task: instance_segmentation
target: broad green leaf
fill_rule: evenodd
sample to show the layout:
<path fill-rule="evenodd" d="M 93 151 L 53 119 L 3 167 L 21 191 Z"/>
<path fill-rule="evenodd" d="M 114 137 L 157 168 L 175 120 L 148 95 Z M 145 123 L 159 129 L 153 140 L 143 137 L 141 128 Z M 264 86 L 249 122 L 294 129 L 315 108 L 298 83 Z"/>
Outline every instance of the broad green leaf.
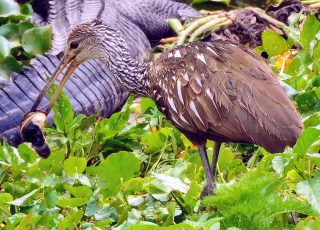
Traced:
<path fill-rule="evenodd" d="M 65 158 L 65 151 L 63 150 L 59 150 L 61 151 L 56 151 L 52 152 L 50 156 L 46 159 L 41 159 L 39 163 L 39 167 L 43 172 L 51 174 L 61 175 L 62 173 L 62 167 L 63 161 Z"/>
<path fill-rule="evenodd" d="M 308 66 L 314 62 L 308 52 L 304 51 L 301 52 L 299 52 L 293 59 L 290 65 L 285 69 L 285 73 L 291 76 L 295 76 L 303 74 L 306 72 Z M 292 86 L 296 89 L 300 90 L 294 85 L 290 85 Z"/>
<path fill-rule="evenodd" d="M 85 186 L 80 186 L 76 187 L 68 186 L 66 185 L 65 187 L 68 192 L 77 198 L 88 198 L 88 199 L 90 198 L 92 194 L 92 190 L 89 187 Z"/>
<path fill-rule="evenodd" d="M 295 230 L 318 230 L 320 225 L 320 219 L 315 219 L 315 218 L 310 216 L 310 217 L 303 219 L 299 221 L 295 228 Z"/>
<path fill-rule="evenodd" d="M 65 160 L 63 164 L 63 168 L 65 172 L 68 176 L 71 176 L 76 173 L 80 174 L 86 169 L 86 165 L 87 163 L 85 158 L 71 157 L 69 157 L 69 158 Z"/>
<path fill-rule="evenodd" d="M 218 161 L 219 169 L 222 171 L 227 169 L 227 166 L 231 164 L 235 157 L 235 154 L 228 148 L 227 148 L 223 145 L 220 150 Z"/>
<path fill-rule="evenodd" d="M 99 131 L 98 129 L 100 135 L 105 139 L 111 138 L 118 134 L 119 132 L 123 130 L 125 126 L 128 122 L 130 114 L 130 109 L 126 108 L 124 110 L 113 114 L 109 119 L 104 119 L 99 122 L 99 127 L 100 125 Z"/>
<path fill-rule="evenodd" d="M 27 16 L 32 16 L 33 12 L 32 6 L 29 4 L 23 4 L 20 8 L 20 14 Z"/>
<path fill-rule="evenodd" d="M 308 117 L 304 120 L 304 127 L 305 129 L 310 127 L 314 127 L 320 125 L 320 112 L 317 112 Z"/>
<path fill-rule="evenodd" d="M 12 195 L 9 193 L 0 193 L 0 206 L 7 203 L 8 202 L 12 201 L 13 199 Z"/>
<path fill-rule="evenodd" d="M 8 17 L 12 15 L 18 15 L 19 13 L 19 5 L 13 0 L 1 0 L 0 3 L 0 17 Z"/>
<path fill-rule="evenodd" d="M 72 124 L 74 118 L 74 114 L 72 106 L 68 98 L 63 91 L 61 93 L 53 107 L 54 113 L 54 120 L 56 127 L 57 125 L 58 130 L 64 133 L 67 133 Z M 58 87 L 54 86 L 53 86 L 49 93 L 49 97 L 51 98 Z"/>
<path fill-rule="evenodd" d="M 151 108 L 154 108 L 155 107 L 155 103 L 152 99 L 144 97 L 145 98 L 142 98 L 140 103 L 141 107 L 141 112 L 144 113 Z"/>
<path fill-rule="evenodd" d="M 13 200 L 13 196 L 9 193 L 0 193 L 0 222 L 2 222 L 9 217 L 10 217 L 11 213 L 10 214 L 9 204 L 6 203 L 9 202 Z"/>
<path fill-rule="evenodd" d="M 286 40 L 277 33 L 273 31 L 269 30 L 268 31 L 264 31 L 262 34 L 263 47 L 270 57 L 282 54 L 287 50 L 288 50 L 288 46 Z"/>
<path fill-rule="evenodd" d="M 164 147 L 166 139 L 166 136 L 161 132 L 152 132 L 154 133 L 149 133 L 142 136 L 141 140 L 141 144 L 145 146 L 144 151 L 147 153 L 153 153 L 157 152 Z"/>
<path fill-rule="evenodd" d="M 200 202 L 199 198 L 200 198 L 201 191 L 202 191 L 200 186 L 198 182 L 192 181 L 192 182 L 189 189 L 186 194 L 185 199 L 185 203 L 188 209 L 189 213 L 193 213 L 195 210 L 196 212 L 195 208 L 198 203 L 199 202 Z"/>
<path fill-rule="evenodd" d="M 31 55 L 42 54 L 46 52 L 50 49 L 51 45 L 51 42 L 52 30 L 51 26 L 46 26 L 42 27 L 36 27 L 28 30 L 24 32 L 22 36 L 22 40 L 21 41 L 23 49 Z"/>
<path fill-rule="evenodd" d="M 7 24 L 0 26 L 0 36 L 2 36 L 6 38 L 10 43 L 10 47 L 13 48 L 21 45 L 20 42 L 19 30 L 19 26 L 16 24 L 11 23 Z"/>
<path fill-rule="evenodd" d="M 0 62 L 2 62 L 6 56 L 7 57 L 10 53 L 10 44 L 7 39 L 1 36 L 0 37 Z"/>
<path fill-rule="evenodd" d="M 119 190 L 121 185 L 126 181 L 138 175 L 140 169 L 140 165 L 139 161 L 133 153 L 127 152 L 120 152 L 112 154 L 103 161 L 101 163 L 96 169 L 97 176 L 105 183 L 108 195 L 116 195 Z"/>
<path fill-rule="evenodd" d="M 300 34 L 300 38 L 302 45 L 304 49 L 309 50 L 311 47 L 313 39 L 314 40 L 319 39 L 319 37 L 317 37 L 318 32 L 319 34 L 320 28 L 320 23 L 314 15 L 309 15 L 304 23 L 303 28 Z"/>
<path fill-rule="evenodd" d="M 62 198 L 58 200 L 56 204 L 57 204 L 57 206 L 65 208 L 63 207 L 77 207 L 82 206 L 87 204 L 88 200 L 87 198 Z"/>
<path fill-rule="evenodd" d="M 11 77 L 12 72 L 17 72 L 17 73 L 21 72 L 22 67 L 20 62 L 19 62 L 12 56 L 7 56 L 4 60 L 0 61 L 0 76 L 9 79 L 10 75 Z M 0 53 L 1 51 L 1 46 L 0 48 Z M 1 40 L 1 36 L 0 39 Z M 1 53 L 0 55 L 1 57 Z M 0 42 L 1 44 L 1 41 Z"/>
<path fill-rule="evenodd" d="M 22 35 L 25 31 L 34 27 L 34 26 L 31 22 L 25 21 L 21 22 L 18 24 L 18 26 L 20 35 Z"/>
<path fill-rule="evenodd" d="M 300 136 L 296 144 L 293 148 L 293 152 L 297 154 L 297 156 L 302 157 L 306 154 L 311 145 L 320 139 L 320 130 L 316 128 L 308 127 L 310 128 L 305 129 L 303 133 Z"/>
<path fill-rule="evenodd" d="M 87 206 L 85 212 L 85 216 L 88 216 L 89 217 L 94 215 L 97 211 L 99 207 L 98 208 L 99 202 L 96 198 L 92 198 L 88 201 Z"/>
<path fill-rule="evenodd" d="M 289 155 L 285 155 L 283 154 L 279 156 L 275 156 L 272 161 L 272 164 L 273 168 L 277 173 L 282 174 L 284 170 L 284 169 L 289 163 L 292 158 L 293 157 Z"/>
<path fill-rule="evenodd" d="M 34 150 L 29 147 L 25 144 L 21 144 L 20 146 L 19 144 L 18 151 L 19 153 L 21 158 L 26 162 L 29 163 L 34 163 L 37 158 L 37 156 Z"/>
<path fill-rule="evenodd" d="M 25 201 L 32 196 L 39 190 L 37 189 L 34 190 L 23 196 L 7 203 L 17 206 L 22 206 Z"/>
<path fill-rule="evenodd" d="M 297 192 L 305 197 L 316 212 L 317 211 L 320 215 L 320 177 L 319 176 L 312 178 L 312 179 L 300 182 L 297 185 Z"/>
<path fill-rule="evenodd" d="M 58 226 L 58 230 L 66 230 L 77 229 L 77 225 L 80 221 L 83 215 L 83 211 L 81 210 L 78 211 L 65 216 L 59 223 Z"/>
<path fill-rule="evenodd" d="M 44 193 L 45 201 L 48 208 L 50 209 L 55 207 L 58 199 L 58 195 L 56 190 L 54 188 L 46 187 Z"/>

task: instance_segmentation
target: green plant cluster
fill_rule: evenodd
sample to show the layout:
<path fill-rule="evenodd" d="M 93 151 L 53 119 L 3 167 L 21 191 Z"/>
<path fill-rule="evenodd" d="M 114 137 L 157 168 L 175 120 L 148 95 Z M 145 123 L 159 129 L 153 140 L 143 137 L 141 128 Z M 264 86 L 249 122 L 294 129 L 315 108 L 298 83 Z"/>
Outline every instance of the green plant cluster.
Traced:
<path fill-rule="evenodd" d="M 7 229 L 126 229 L 132 230 L 183 229 L 208 229 L 212 230 L 227 229 L 320 229 L 320 177 L 319 173 L 320 161 L 320 116 L 318 108 L 319 98 L 319 71 L 318 66 L 320 54 L 318 35 L 320 31 L 320 22 L 313 16 L 309 16 L 300 32 L 297 26 L 292 26 L 294 38 L 285 39 L 270 31 L 263 33 L 263 46 L 259 49 L 267 52 L 273 67 L 281 79 L 296 90 L 294 100 L 304 120 L 305 129 L 294 148 L 289 148 L 283 153 L 271 154 L 260 148 L 247 145 L 224 144 L 221 149 L 217 169 L 217 180 L 219 185 L 215 195 L 201 200 L 200 195 L 205 185 L 205 177 L 197 149 L 180 132 L 167 122 L 150 99 L 144 98 L 139 101 L 130 98 L 122 111 L 114 114 L 110 118 L 97 120 L 97 116 L 88 117 L 74 114 L 70 103 L 65 95 L 61 96 L 54 108 L 55 127 L 48 127 L 45 131 L 52 153 L 48 159 L 41 159 L 27 144 L 22 144 L 16 149 L 3 142 L 0 147 L 0 228 Z M 211 159 L 214 143 L 208 142 L 207 148 Z M 293 53 L 287 57 L 286 52 Z"/>
<path fill-rule="evenodd" d="M 51 46 L 51 27 L 47 26 L 39 27 L 30 22 L 30 19 L 33 14 L 32 6 L 28 3 L 21 5 L 17 4 L 14 0 L 1 0 L 0 3 L 0 76 L 2 77 L 9 78 L 12 72 L 20 72 L 23 65 L 27 65 L 30 59 L 34 57 L 37 54 L 42 54 L 49 50 Z"/>

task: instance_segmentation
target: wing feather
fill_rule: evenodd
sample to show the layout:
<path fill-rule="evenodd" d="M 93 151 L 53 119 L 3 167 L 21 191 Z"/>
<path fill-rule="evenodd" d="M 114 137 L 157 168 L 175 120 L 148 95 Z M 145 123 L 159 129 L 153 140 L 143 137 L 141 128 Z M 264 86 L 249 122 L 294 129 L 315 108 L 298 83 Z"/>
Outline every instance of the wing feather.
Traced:
<path fill-rule="evenodd" d="M 267 64 L 262 58 L 246 48 L 237 46 L 227 42 L 219 42 L 211 43 L 199 42 L 176 47 L 156 60 L 150 71 L 151 85 L 157 85 L 159 80 L 165 84 L 158 88 L 156 92 L 162 99 L 159 108 L 163 108 L 167 117 L 182 131 L 213 140 L 254 143 L 264 147 L 271 152 L 281 152 L 286 145 L 293 146 L 303 128 L 301 120 L 291 101 L 286 94 L 275 75 Z M 178 111 L 172 112 L 172 106 L 173 101 Z M 169 99 L 171 106 L 167 106 Z M 180 87 L 182 92 L 176 89 Z M 180 55 L 175 55 L 178 51 Z"/>

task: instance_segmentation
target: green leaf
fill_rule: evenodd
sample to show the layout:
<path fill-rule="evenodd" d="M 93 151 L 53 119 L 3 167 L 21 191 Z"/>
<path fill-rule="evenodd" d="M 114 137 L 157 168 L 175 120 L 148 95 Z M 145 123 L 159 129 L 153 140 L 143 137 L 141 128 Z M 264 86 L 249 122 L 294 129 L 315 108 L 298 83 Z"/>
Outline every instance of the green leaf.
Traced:
<path fill-rule="evenodd" d="M 7 203 L 17 206 L 22 206 L 25 201 L 32 196 L 39 190 L 37 189 L 34 190 L 23 196 Z"/>
<path fill-rule="evenodd" d="M 2 62 L 6 56 L 7 57 L 10 53 L 10 44 L 7 39 L 1 36 L 0 37 L 0 62 Z"/>
<path fill-rule="evenodd" d="M 31 55 L 42 54 L 46 52 L 50 49 L 51 45 L 51 42 L 52 30 L 51 26 L 46 26 L 42 27 L 36 27 L 28 30 L 24 32 L 22 36 L 22 40 L 21 41 L 23 49 Z"/>
<path fill-rule="evenodd" d="M 272 163 L 273 168 L 277 173 L 282 174 L 285 168 L 289 163 L 292 158 L 292 156 L 283 154 L 279 156 L 276 156 L 273 158 Z"/>
<path fill-rule="evenodd" d="M 320 219 L 315 219 L 314 217 L 310 216 L 310 217 L 303 219 L 299 221 L 295 228 L 295 230 L 315 230 L 319 229 L 320 223 Z"/>
<path fill-rule="evenodd" d="M 195 208 L 198 203 L 199 201 L 200 203 L 199 197 L 200 199 L 201 189 L 201 188 L 198 182 L 192 181 L 192 182 L 189 189 L 186 194 L 185 199 L 185 203 L 187 207 L 190 214 L 197 210 L 195 210 Z"/>
<path fill-rule="evenodd" d="M 106 184 L 107 192 L 109 196 L 116 195 L 120 188 L 123 183 L 128 180 L 139 174 L 140 166 L 139 160 L 135 156 L 133 153 L 127 152 L 121 152 L 115 153 L 110 155 L 106 160 L 102 161 L 100 165 L 96 169 L 96 173 L 99 178 L 102 182 Z"/>
<path fill-rule="evenodd" d="M 23 4 L 20 8 L 20 14 L 27 16 L 32 16 L 33 12 L 32 6 L 29 4 Z"/>
<path fill-rule="evenodd" d="M 144 113 L 151 108 L 154 108 L 155 107 L 155 103 L 152 99 L 144 97 L 141 100 L 140 104 L 141 106 L 141 112 Z"/>
<path fill-rule="evenodd" d="M 0 193 L 0 222 L 2 222 L 10 216 L 9 204 L 6 203 L 9 202 L 13 200 L 13 196 L 9 193 Z"/>
<path fill-rule="evenodd" d="M 44 193 L 45 201 L 48 208 L 50 209 L 55 207 L 57 203 L 58 197 L 56 190 L 54 188 L 46 187 Z"/>
<path fill-rule="evenodd" d="M 320 130 L 316 128 L 310 127 L 304 130 L 304 131 L 300 136 L 296 144 L 293 148 L 293 152 L 298 156 L 301 157 L 305 156 L 308 150 L 311 146 L 314 143 L 319 140 L 320 134 Z"/>
<path fill-rule="evenodd" d="M 20 22 L 18 25 L 20 35 L 22 35 L 25 31 L 34 27 L 32 23 L 27 21 L 22 21 L 24 22 Z"/>
<path fill-rule="evenodd" d="M 282 54 L 287 50 L 288 50 L 288 46 L 286 40 L 277 33 L 273 31 L 269 30 L 268 31 L 264 31 L 262 34 L 263 47 L 268 54 L 270 56 L 274 56 Z"/>
<path fill-rule="evenodd" d="M 304 125 L 305 129 L 309 127 L 314 127 L 320 125 L 320 112 L 317 112 L 308 117 L 304 120 Z"/>
<path fill-rule="evenodd" d="M 64 230 L 77 229 L 77 225 L 80 221 L 83 215 L 83 211 L 81 210 L 78 211 L 65 216 L 59 223 L 58 228 L 58 230 Z"/>
<path fill-rule="evenodd" d="M 15 24 L 11 23 L 7 24 L 0 26 L 0 36 L 2 36 L 6 38 L 10 43 L 10 47 L 12 48 L 17 47 L 21 45 L 20 42 L 19 30 L 19 26 Z"/>
<path fill-rule="evenodd" d="M 8 56 L 1 62 L 0 60 L 0 76 L 4 77 L 8 79 L 9 79 L 10 75 L 11 77 L 12 72 L 17 72 L 17 73 L 21 72 L 22 67 L 20 62 L 19 62 L 12 56 Z M 1 36 L 0 38 L 0 47 L 1 45 Z M 0 48 L 0 53 L 1 51 L 1 46 Z M 0 55 L 1 56 L 1 53 Z M 1 58 L 0 59 L 1 60 Z"/>
<path fill-rule="evenodd" d="M 21 144 L 20 146 L 19 144 L 18 151 L 19 153 L 21 158 L 26 162 L 29 163 L 34 163 L 37 158 L 37 156 L 35 152 L 35 151 L 25 144 Z"/>
<path fill-rule="evenodd" d="M 80 186 L 76 187 L 68 186 L 66 185 L 65 187 L 68 192 L 77 198 L 87 198 L 89 199 L 92 195 L 92 191 L 89 187 L 85 186 Z"/>
<path fill-rule="evenodd" d="M 149 153 L 153 153 L 157 152 L 164 147 L 166 139 L 166 136 L 161 132 L 156 132 L 152 133 L 149 133 L 142 136 L 141 140 L 141 144 L 144 145 L 144 152 Z"/>
<path fill-rule="evenodd" d="M 0 3 L 0 17 L 8 17 L 12 15 L 18 15 L 19 13 L 19 5 L 13 0 L 1 0 Z"/>
<path fill-rule="evenodd" d="M 315 211 L 317 211 L 320 215 L 320 177 L 314 177 L 312 179 L 300 182 L 297 185 L 297 192 L 305 197 L 311 205 Z"/>
<path fill-rule="evenodd" d="M 302 45 L 304 49 L 308 50 L 312 47 L 309 47 L 312 45 L 312 41 L 316 39 L 316 36 L 320 30 L 320 23 L 314 15 L 309 15 L 304 23 L 303 28 L 300 34 L 300 38 Z"/>
<path fill-rule="evenodd" d="M 58 130 L 66 134 L 72 125 L 74 117 L 74 114 L 72 106 L 68 98 L 63 91 L 61 93 L 53 107 L 54 113 L 54 120 L 56 127 L 57 125 Z M 49 95 L 50 99 L 56 90 L 58 88 L 55 84 L 50 90 Z"/>
<path fill-rule="evenodd" d="M 86 165 L 87 163 L 85 158 L 71 157 L 69 157 L 69 158 L 65 160 L 63 164 L 63 168 L 65 172 L 68 176 L 71 176 L 76 173 L 80 174 L 86 169 Z"/>
<path fill-rule="evenodd" d="M 115 113 L 108 119 L 104 119 L 99 122 L 100 129 L 99 130 L 98 129 L 99 133 L 103 133 L 103 138 L 106 139 L 111 138 L 118 134 L 119 132 L 123 130 L 128 122 L 130 114 L 130 109 L 128 108 L 129 104 L 127 102 L 127 105 L 125 109 L 124 110 L 117 113 Z"/>
<path fill-rule="evenodd" d="M 62 198 L 57 201 L 57 206 L 64 208 L 65 207 L 77 207 L 82 206 L 86 204 L 87 204 L 88 200 L 87 198 Z"/>

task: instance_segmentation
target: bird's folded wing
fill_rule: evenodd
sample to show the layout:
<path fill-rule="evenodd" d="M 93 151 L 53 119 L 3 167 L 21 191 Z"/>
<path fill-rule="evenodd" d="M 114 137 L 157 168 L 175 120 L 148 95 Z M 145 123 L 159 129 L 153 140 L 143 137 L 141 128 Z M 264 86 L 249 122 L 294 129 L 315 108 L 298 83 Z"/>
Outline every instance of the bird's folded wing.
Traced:
<path fill-rule="evenodd" d="M 285 146 L 294 144 L 303 127 L 299 116 L 292 103 L 280 85 L 273 72 L 263 59 L 245 48 L 241 48 L 229 43 L 218 42 L 214 43 L 194 43 L 175 48 L 158 59 L 153 66 L 153 85 L 160 85 L 155 90 L 155 100 L 159 99 L 159 106 L 164 105 L 162 109 L 173 122 L 182 130 L 207 138 L 220 139 L 226 141 L 246 142 L 258 144 L 273 152 L 281 152 Z"/>

